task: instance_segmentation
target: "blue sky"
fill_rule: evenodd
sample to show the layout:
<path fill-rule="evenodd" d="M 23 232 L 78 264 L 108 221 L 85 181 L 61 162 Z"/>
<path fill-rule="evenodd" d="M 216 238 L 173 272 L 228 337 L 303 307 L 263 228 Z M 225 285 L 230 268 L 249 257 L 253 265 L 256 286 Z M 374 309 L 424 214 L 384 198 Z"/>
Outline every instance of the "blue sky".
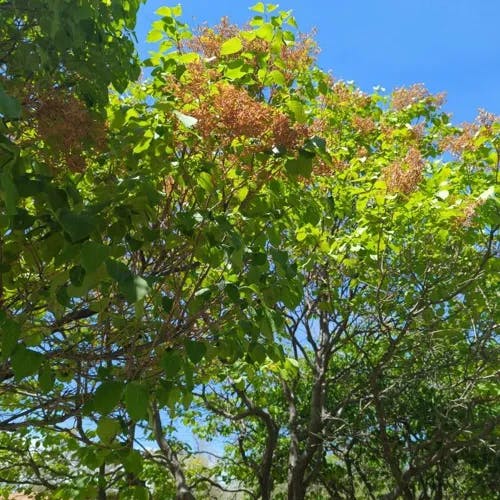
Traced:
<path fill-rule="evenodd" d="M 319 64 L 324 70 L 331 70 L 336 78 L 353 81 L 366 92 L 376 85 L 381 85 L 389 91 L 395 87 L 423 82 L 432 92 L 446 91 L 448 97 L 445 109 L 453 114 L 453 122 L 472 120 L 480 107 L 500 115 L 500 0 L 284 0 L 278 3 L 283 11 L 292 9 L 301 30 L 307 32 L 314 27 L 318 30 L 317 39 L 320 47 Z M 226 0 L 187 0 L 181 3 L 184 12 L 183 20 L 193 26 L 206 22 L 214 24 L 227 14 L 233 22 L 242 24 L 252 16 L 248 8 L 256 1 Z M 177 5 L 167 0 L 148 0 L 139 13 L 137 31 L 140 55 L 146 57 L 151 47 L 144 43 L 151 22 L 156 19 L 155 10 L 162 5 Z"/>

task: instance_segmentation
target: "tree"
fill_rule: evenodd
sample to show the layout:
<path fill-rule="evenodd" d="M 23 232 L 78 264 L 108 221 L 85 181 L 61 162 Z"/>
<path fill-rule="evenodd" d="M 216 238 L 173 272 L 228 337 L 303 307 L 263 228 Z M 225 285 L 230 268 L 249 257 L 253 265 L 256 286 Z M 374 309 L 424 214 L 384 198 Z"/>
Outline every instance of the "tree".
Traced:
<path fill-rule="evenodd" d="M 292 14 L 258 3 L 248 28 L 239 28 L 226 21 L 193 34 L 179 19 L 181 8 L 161 8 L 148 39 L 160 47 L 144 64 L 152 70 L 150 79 L 103 91 L 111 81 L 103 72 L 89 78 L 95 61 L 87 52 L 67 51 L 58 28 L 87 30 L 88 18 L 108 36 L 79 48 L 102 58 L 132 57 L 131 44 L 118 47 L 124 27 L 132 29 L 136 5 L 124 12 L 115 3 L 84 6 L 56 19 L 50 31 L 41 15 L 19 14 L 17 3 L 10 3 L 7 27 L 20 39 L 15 51 L 48 51 L 50 70 L 35 74 L 33 88 L 24 96 L 18 95 L 24 76 L 8 61 L 4 87 L 25 106 L 16 116 L 5 110 L 15 105 L 12 97 L 2 97 L 5 134 L 2 174 L 1 292 L 2 312 L 0 426 L 5 463 L 0 482 L 66 498 L 163 498 L 190 499 L 217 489 L 255 498 L 303 498 L 311 494 L 343 498 L 420 498 L 473 494 L 486 496 L 492 487 L 478 481 L 478 467 L 494 468 L 495 425 L 494 386 L 495 311 L 496 199 L 500 127 L 496 118 L 483 113 L 477 123 L 457 129 L 439 109 L 441 97 L 431 95 L 420 85 L 388 95 L 368 95 L 329 76 L 314 65 L 315 44 L 310 37 L 299 35 Z M 201 437 L 221 436 L 228 442 L 224 456 L 206 465 L 172 433 L 181 420 Z M 126 82 L 137 74 L 131 63 Z"/>

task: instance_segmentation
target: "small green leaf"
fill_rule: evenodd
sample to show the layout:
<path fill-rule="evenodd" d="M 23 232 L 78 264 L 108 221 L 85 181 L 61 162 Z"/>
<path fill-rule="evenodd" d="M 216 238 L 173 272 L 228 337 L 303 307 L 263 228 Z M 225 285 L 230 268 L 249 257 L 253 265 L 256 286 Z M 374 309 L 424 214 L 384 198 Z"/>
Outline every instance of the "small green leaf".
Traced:
<path fill-rule="evenodd" d="M 243 46 L 241 41 L 238 37 L 234 37 L 225 41 L 222 45 L 220 51 L 220 55 L 229 55 L 234 54 L 242 50 Z"/>
<path fill-rule="evenodd" d="M 92 400 L 92 408 L 96 411 L 102 414 L 108 414 L 116 407 L 121 399 L 123 390 L 123 382 L 113 381 L 104 381 L 97 389 Z"/>
<path fill-rule="evenodd" d="M 115 436 L 119 434 L 121 430 L 121 426 L 119 421 L 106 416 L 100 418 L 97 425 L 96 432 L 101 441 L 105 443 L 111 443 L 115 437 Z"/>
<path fill-rule="evenodd" d="M 154 43 L 159 41 L 163 38 L 164 34 L 162 31 L 154 29 L 149 32 L 147 36 L 146 41 L 149 43 Z"/>
<path fill-rule="evenodd" d="M 130 281 L 133 277 L 132 273 L 127 266 L 123 263 L 114 259 L 108 258 L 106 261 L 106 266 L 109 276 L 119 283 L 124 283 L 122 282 Z"/>
<path fill-rule="evenodd" d="M 487 190 L 483 191 L 479 196 L 478 199 L 482 201 L 485 201 L 490 198 L 494 198 L 495 194 L 495 188 L 494 186 L 490 186 Z"/>
<path fill-rule="evenodd" d="M 18 344 L 11 358 L 12 367 L 16 379 L 20 380 L 37 372 L 41 365 L 44 358 L 42 354 L 33 350 L 26 348 L 23 344 Z"/>
<path fill-rule="evenodd" d="M 272 41 L 274 37 L 274 29 L 272 24 L 270 23 L 265 23 L 260 26 L 255 32 L 256 36 L 268 42 L 272 42 Z"/>
<path fill-rule="evenodd" d="M 267 85 L 275 85 L 284 86 L 286 85 L 286 81 L 284 75 L 278 70 L 273 70 L 267 74 L 264 82 L 266 86 Z"/>
<path fill-rule="evenodd" d="M 155 11 L 155 14 L 162 17 L 171 17 L 172 15 L 172 10 L 171 8 L 166 6 L 162 6 Z"/>
<path fill-rule="evenodd" d="M 235 194 L 236 197 L 240 203 L 244 201 L 246 198 L 249 192 L 249 188 L 245 186 L 236 191 Z"/>
<path fill-rule="evenodd" d="M 21 329 L 20 325 L 16 322 L 10 319 L 5 319 L 3 323 L 0 328 L 1 337 L 2 343 L 2 356 L 5 360 L 14 350 L 16 346 L 20 336 Z"/>
<path fill-rule="evenodd" d="M 131 474 L 139 475 L 141 473 L 143 466 L 143 461 L 141 453 L 137 450 L 133 449 L 123 458 L 122 462 L 124 466 L 126 471 Z"/>
<path fill-rule="evenodd" d="M 197 180 L 198 185 L 203 189 L 208 192 L 212 192 L 214 185 L 213 187 L 212 177 L 209 173 L 205 172 L 201 172 Z"/>
<path fill-rule="evenodd" d="M 265 13 L 265 6 L 263 2 L 258 2 L 258 3 L 250 7 L 249 9 L 255 12 L 261 13 Z"/>
<path fill-rule="evenodd" d="M 38 376 L 38 382 L 41 389 L 44 393 L 51 391 L 54 385 L 55 380 L 55 376 L 53 372 L 50 368 L 46 366 L 42 366 L 39 371 Z"/>
<path fill-rule="evenodd" d="M 297 158 L 287 160 L 285 167 L 288 173 L 293 176 L 297 176 L 310 177 L 312 170 L 312 159 L 313 155 L 310 155 L 301 153 Z"/>
<path fill-rule="evenodd" d="M 297 241 L 300 242 L 305 240 L 309 234 L 309 230 L 305 227 L 302 227 L 297 231 L 296 236 Z"/>
<path fill-rule="evenodd" d="M 69 274 L 70 280 L 72 285 L 76 287 L 78 287 L 82 286 L 86 273 L 85 269 L 83 267 L 79 266 L 75 266 L 70 269 Z"/>
<path fill-rule="evenodd" d="M 202 342 L 189 340 L 185 342 L 185 346 L 188 357 L 193 364 L 199 363 L 203 358 L 207 350 L 206 345 Z"/>
<path fill-rule="evenodd" d="M 19 119 L 21 115 L 21 106 L 19 102 L 14 98 L 10 96 L 6 93 L 4 88 L 0 84 L 0 114 L 6 119 Z"/>
<path fill-rule="evenodd" d="M 63 211 L 59 217 L 59 221 L 64 230 L 67 232 L 73 242 L 77 242 L 85 239 L 96 229 L 96 221 L 95 217 L 89 215 L 66 211 Z"/>
<path fill-rule="evenodd" d="M 134 293 L 133 302 L 136 302 L 141 300 L 150 293 L 150 288 L 148 284 L 142 277 L 138 276 L 136 276 L 133 281 L 134 283 Z"/>
<path fill-rule="evenodd" d="M 261 364 L 265 361 L 266 357 L 266 351 L 264 347 L 260 344 L 258 344 L 250 351 L 250 356 L 254 362 Z"/>
<path fill-rule="evenodd" d="M 108 256 L 109 252 L 108 248 L 104 245 L 98 243 L 87 241 L 82 245 L 81 250 L 81 261 L 82 265 L 88 273 L 91 273 L 98 269 Z"/>
<path fill-rule="evenodd" d="M 296 121 L 300 123 L 305 123 L 307 120 L 307 116 L 306 116 L 303 104 L 300 101 L 296 100 L 290 100 L 287 104 L 289 109 L 293 114 Z"/>
<path fill-rule="evenodd" d="M 168 314 L 172 309 L 173 304 L 173 300 L 169 297 L 167 296 L 163 296 L 161 300 L 162 300 L 162 307 L 165 313 Z"/>
<path fill-rule="evenodd" d="M 135 500 L 149 500 L 150 497 L 148 488 L 147 488 L 143 486 L 134 486 L 130 491 L 130 498 L 132 498 Z"/>
<path fill-rule="evenodd" d="M 149 397 L 147 389 L 144 385 L 136 382 L 131 382 L 125 387 L 124 399 L 126 408 L 130 416 L 134 421 L 138 421 L 147 418 L 147 413 Z"/>
<path fill-rule="evenodd" d="M 161 360 L 161 364 L 168 379 L 169 378 L 174 378 L 179 372 L 182 365 L 182 361 L 180 356 L 178 352 L 174 350 L 170 350 L 165 352 L 162 356 Z"/>
<path fill-rule="evenodd" d="M 18 212 L 17 208 L 17 204 L 19 196 L 18 191 L 14 182 L 10 169 L 4 168 L 0 175 L 0 186 L 3 193 L 3 197 L 5 204 L 5 211 L 6 215 L 14 215 Z"/>
<path fill-rule="evenodd" d="M 225 77 L 231 80 L 234 80 L 245 77 L 249 73 L 248 66 L 243 65 L 241 61 L 232 61 L 227 67 L 225 71 Z"/>

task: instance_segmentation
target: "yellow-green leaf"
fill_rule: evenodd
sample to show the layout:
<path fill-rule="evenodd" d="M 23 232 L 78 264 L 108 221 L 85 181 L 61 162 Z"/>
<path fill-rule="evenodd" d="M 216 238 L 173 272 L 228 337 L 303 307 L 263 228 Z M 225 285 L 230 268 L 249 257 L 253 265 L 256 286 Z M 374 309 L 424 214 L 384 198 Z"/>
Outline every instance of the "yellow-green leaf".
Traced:
<path fill-rule="evenodd" d="M 220 55 L 229 55 L 234 54 L 242 50 L 243 46 L 241 41 L 238 37 L 234 37 L 225 41 L 222 45 L 220 51 Z"/>

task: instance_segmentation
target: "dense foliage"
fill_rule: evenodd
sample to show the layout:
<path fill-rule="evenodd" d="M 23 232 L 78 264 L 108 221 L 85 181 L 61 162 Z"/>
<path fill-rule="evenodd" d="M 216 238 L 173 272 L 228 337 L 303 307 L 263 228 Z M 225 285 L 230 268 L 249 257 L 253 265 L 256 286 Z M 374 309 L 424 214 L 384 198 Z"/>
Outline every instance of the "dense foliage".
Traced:
<path fill-rule="evenodd" d="M 291 13 L 258 3 L 247 27 L 239 28 L 225 19 L 217 26 L 192 30 L 180 20 L 181 8 L 162 7 L 147 39 L 159 48 L 143 65 L 152 75 L 140 81 L 131 36 L 139 1 L 41 1 L 0 3 L 2 26 L 0 90 L 1 139 L 0 144 L 0 329 L 0 484 L 3 492 L 29 491 L 41 498 L 278 498 L 494 498 L 498 465 L 497 309 L 498 201 L 495 196 L 500 158 L 500 122 L 483 110 L 475 123 L 455 126 L 440 108 L 444 96 L 431 94 L 421 85 L 368 95 L 315 66 L 316 45 L 310 36 L 300 34 Z"/>

